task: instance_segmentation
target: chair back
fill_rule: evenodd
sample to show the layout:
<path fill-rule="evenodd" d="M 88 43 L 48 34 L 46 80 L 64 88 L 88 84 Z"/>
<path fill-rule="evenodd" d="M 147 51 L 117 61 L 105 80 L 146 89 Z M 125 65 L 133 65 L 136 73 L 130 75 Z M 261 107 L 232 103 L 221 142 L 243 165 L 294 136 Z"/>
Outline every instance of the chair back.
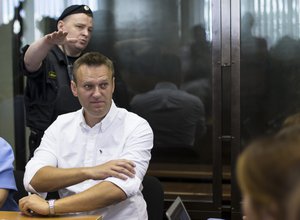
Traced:
<path fill-rule="evenodd" d="M 19 198 L 20 199 L 28 195 L 28 192 L 25 190 L 23 182 L 24 175 L 24 171 L 22 170 L 14 170 L 14 175 L 16 183 L 16 184 L 18 191 L 14 193 L 14 198 L 18 205 Z"/>
<path fill-rule="evenodd" d="M 143 188 L 142 193 L 147 204 L 148 220 L 161 220 L 163 219 L 164 209 L 164 192 L 163 187 L 159 179 L 153 176 L 145 175 L 142 184 L 143 184 Z"/>

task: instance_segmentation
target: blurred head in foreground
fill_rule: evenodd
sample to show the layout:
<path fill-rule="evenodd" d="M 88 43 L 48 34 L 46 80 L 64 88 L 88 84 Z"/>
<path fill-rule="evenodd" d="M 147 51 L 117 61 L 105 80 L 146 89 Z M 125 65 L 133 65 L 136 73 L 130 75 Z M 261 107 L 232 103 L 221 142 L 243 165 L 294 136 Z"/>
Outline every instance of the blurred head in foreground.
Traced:
<path fill-rule="evenodd" d="M 294 220 L 299 219 L 298 212 L 300 205 L 300 132 L 300 126 L 290 126 L 283 129 L 277 134 L 271 137 L 267 137 L 255 140 L 247 146 L 238 158 L 237 167 L 237 180 L 243 196 L 243 211 L 247 220 Z"/>

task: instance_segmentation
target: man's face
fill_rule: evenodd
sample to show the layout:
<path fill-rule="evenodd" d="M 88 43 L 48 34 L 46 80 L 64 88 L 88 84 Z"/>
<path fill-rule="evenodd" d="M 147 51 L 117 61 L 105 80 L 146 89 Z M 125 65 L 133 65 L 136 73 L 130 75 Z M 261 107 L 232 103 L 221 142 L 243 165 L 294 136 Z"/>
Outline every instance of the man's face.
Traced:
<path fill-rule="evenodd" d="M 108 112 L 111 106 L 112 102 L 112 97 L 114 90 L 114 79 L 112 76 L 112 74 L 106 65 L 97 66 L 93 66 L 81 65 L 77 71 L 76 75 L 77 83 L 72 81 L 72 89 L 74 96 L 78 97 L 79 101 L 84 109 L 84 114 L 87 125 L 93 126 L 102 120 Z"/>
<path fill-rule="evenodd" d="M 80 52 L 86 48 L 90 40 L 92 35 L 93 25 L 93 18 L 83 13 L 78 13 L 74 14 L 71 14 L 61 21 L 58 28 L 61 30 L 68 32 L 67 38 L 72 38 L 78 40 L 74 42 L 70 41 L 67 46 L 74 49 L 75 50 L 80 51 Z"/>

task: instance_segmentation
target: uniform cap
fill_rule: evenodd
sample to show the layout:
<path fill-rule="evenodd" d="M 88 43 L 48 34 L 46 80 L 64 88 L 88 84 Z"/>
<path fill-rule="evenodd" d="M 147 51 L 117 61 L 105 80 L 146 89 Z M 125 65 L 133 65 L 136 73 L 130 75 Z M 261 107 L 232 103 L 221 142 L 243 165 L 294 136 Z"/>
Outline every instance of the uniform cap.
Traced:
<path fill-rule="evenodd" d="M 84 13 L 92 17 L 93 17 L 93 13 L 89 7 L 90 6 L 84 5 L 72 5 L 70 6 L 65 9 L 57 20 L 57 21 L 62 20 L 66 17 L 72 14 L 80 13 Z"/>

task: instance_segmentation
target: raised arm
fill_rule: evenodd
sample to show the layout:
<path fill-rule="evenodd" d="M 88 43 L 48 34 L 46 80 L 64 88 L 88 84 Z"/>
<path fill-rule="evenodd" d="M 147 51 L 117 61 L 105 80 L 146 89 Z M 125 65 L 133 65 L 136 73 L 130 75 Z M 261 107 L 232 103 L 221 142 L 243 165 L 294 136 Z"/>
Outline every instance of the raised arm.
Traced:
<path fill-rule="evenodd" d="M 64 44 L 67 39 L 66 37 L 68 33 L 66 32 L 60 31 L 56 31 L 51 33 L 50 33 L 39 39 L 30 45 L 26 52 L 24 56 L 24 61 L 26 68 L 29 72 L 33 72 L 38 70 L 40 67 L 44 58 L 45 58 L 47 54 L 54 45 L 60 45 Z"/>

